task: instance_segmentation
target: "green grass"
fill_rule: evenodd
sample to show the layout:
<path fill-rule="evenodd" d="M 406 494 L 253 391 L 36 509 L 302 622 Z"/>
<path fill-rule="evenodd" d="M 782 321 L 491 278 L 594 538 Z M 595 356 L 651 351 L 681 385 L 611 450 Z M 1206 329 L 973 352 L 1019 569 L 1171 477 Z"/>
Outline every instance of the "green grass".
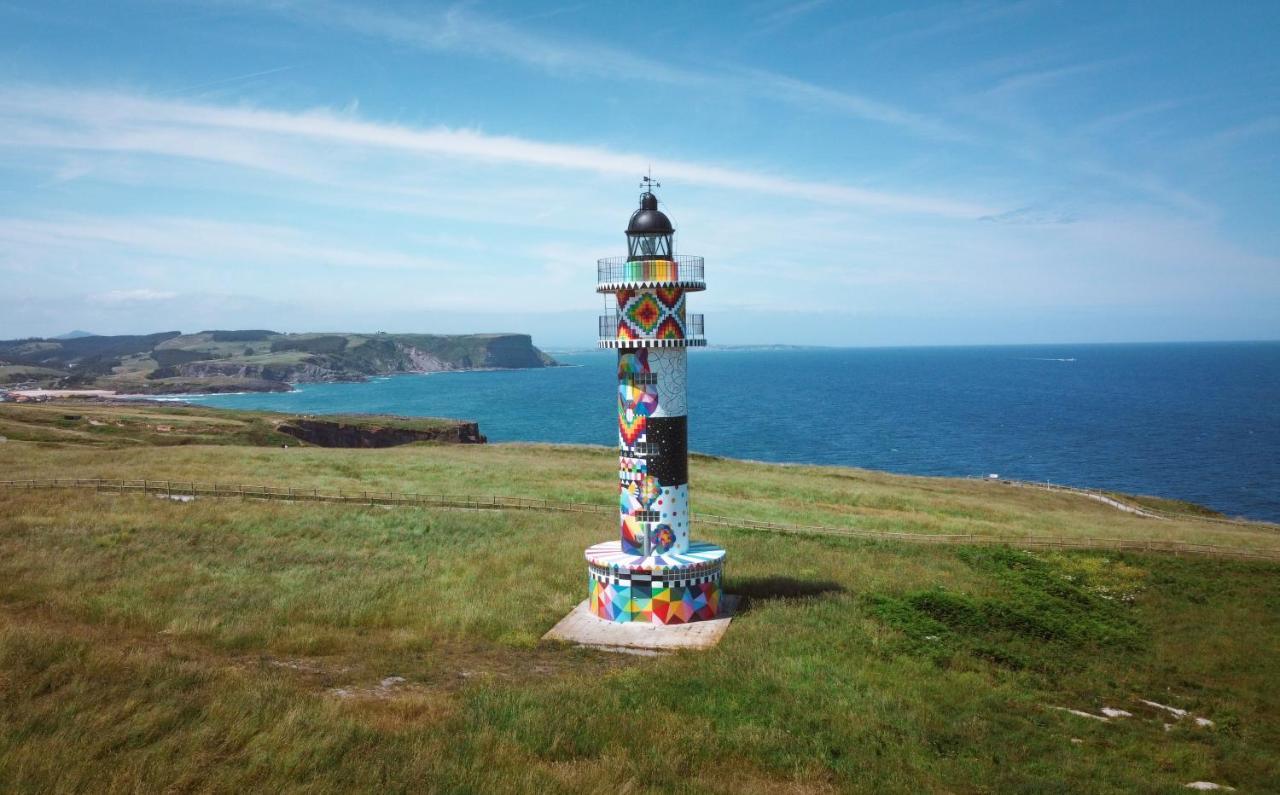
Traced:
<path fill-rule="evenodd" d="M 1128 495 L 1111 492 L 1104 492 L 1110 496 L 1126 501 L 1141 507 L 1168 514 L 1182 514 L 1201 517 L 1222 518 L 1222 513 L 1198 504 L 1183 500 L 1165 498 L 1142 495 Z"/>
<path fill-rule="evenodd" d="M 140 496 L 64 495 L 0 494 L 0 706 L 0 777 L 14 791 L 183 788 L 228 791 L 250 788 L 586 790 L 608 786 L 725 792 L 799 789 L 1151 791 L 1206 778 L 1262 792 L 1280 786 L 1275 754 L 1280 596 L 1277 567 L 1173 559 L 916 547 L 735 532 L 708 534 L 732 551 L 728 589 L 751 597 L 723 644 L 712 652 L 661 659 L 623 658 L 538 643 L 538 637 L 582 596 L 581 548 L 613 530 L 600 518 L 369 510 L 211 501 L 180 505 Z M 1218 722 L 1212 730 L 1179 723 L 1170 733 L 1140 697 L 1184 707 Z M 1104 725 L 1046 707 L 1095 710 L 1104 705 L 1129 709 L 1137 717 Z M 377 684 L 388 675 L 406 677 L 405 685 L 380 694 Z M 1118 585 L 1130 599 L 1104 600 L 1098 588 Z"/>
<path fill-rule="evenodd" d="M 594 503 L 603 506 L 615 505 L 616 452 L 603 448 L 520 444 L 415 446 L 376 450 L 324 450 L 299 446 L 256 433 L 282 417 L 265 412 L 226 412 L 203 408 L 139 407 L 136 420 L 120 420 L 140 426 L 132 442 L 123 429 L 110 430 L 113 407 L 63 403 L 42 408 L 56 420 L 52 425 L 13 419 L 11 413 L 26 406 L 0 406 L 0 436 L 44 442 L 34 449 L 0 445 L 0 470 L 13 478 L 86 478 L 174 480 L 264 485 L 356 493 L 364 491 L 511 496 Z M 746 519 L 923 534 L 968 534 L 1012 539 L 1031 536 L 1168 540 L 1280 551 L 1280 529 L 1262 524 L 1224 524 L 1186 513 L 1166 521 L 1137 517 L 1079 495 L 1023 488 L 977 480 L 911 477 L 848 468 L 769 465 L 695 456 L 693 460 L 693 511 Z M 190 423 L 189 440 L 178 449 L 162 449 L 151 444 L 175 445 L 180 423 Z M 84 416 L 67 428 L 56 427 L 65 412 Z M 101 426 L 85 426 L 96 409 Z M 175 431 L 158 433 L 154 425 L 171 424 Z M 130 445 L 129 455 L 121 456 L 114 445 Z"/>
<path fill-rule="evenodd" d="M 277 426 L 295 416 L 268 412 L 211 409 L 143 403 L 124 405 L 72 400 L 33 404 L 0 404 L 0 434 L 11 440 L 48 443 L 40 455 L 48 454 L 60 444 L 63 451 L 76 451 L 85 446 L 111 449 L 124 446 L 221 445 L 280 448 L 284 445 L 296 447 L 304 443 L 276 430 Z M 423 430 L 457 425 L 456 421 L 431 418 L 411 418 L 375 415 L 324 415 L 323 419 L 358 426 Z M 116 453 L 106 453 L 102 459 L 128 467 L 130 459 L 120 459 Z M 25 459 L 27 451 L 19 450 Z M 33 463 L 42 456 L 29 459 Z"/>
<path fill-rule="evenodd" d="M 617 533 L 609 517 L 586 514 L 453 512 L 203 499 L 182 505 L 151 496 L 0 489 L 0 791 L 138 791 L 959 792 L 1182 792 L 1184 783 L 1204 779 L 1255 792 L 1280 790 L 1280 565 L 1099 552 L 1029 553 L 998 547 L 938 547 L 714 528 L 696 533 L 730 549 L 726 589 L 746 599 L 723 642 L 711 651 L 648 659 L 541 643 L 540 636 L 585 595 L 581 549 Z M 376 451 L 207 446 L 88 445 L 66 440 L 0 443 L 0 471 L 10 476 L 158 477 L 412 491 L 485 491 L 610 500 L 611 456 L 603 450 L 541 446 L 417 446 Z M 878 521 L 916 533 L 941 525 L 1012 535 L 1044 529 L 1127 537 L 1156 533 L 1260 541 L 1273 531 L 1200 522 L 1143 520 L 1071 495 L 857 471 L 697 460 L 692 463 L 694 510 Z M 1216 723 L 1203 728 L 1142 705 L 1141 698 L 1187 709 Z M 1135 715 L 1103 723 L 1053 708 L 1096 711 L 1107 705 Z"/>
<path fill-rule="evenodd" d="M 0 384 L 23 382 L 62 376 L 62 371 L 42 367 L 25 365 L 0 365 Z"/>

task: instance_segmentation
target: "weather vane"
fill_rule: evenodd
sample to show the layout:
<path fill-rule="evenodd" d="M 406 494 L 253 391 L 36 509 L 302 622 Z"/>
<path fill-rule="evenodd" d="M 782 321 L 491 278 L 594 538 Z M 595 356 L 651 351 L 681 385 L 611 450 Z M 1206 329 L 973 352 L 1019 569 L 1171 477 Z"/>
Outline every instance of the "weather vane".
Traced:
<path fill-rule="evenodd" d="M 641 178 L 641 182 L 640 187 L 647 192 L 651 192 L 653 188 L 661 188 L 661 183 L 653 179 L 651 175 L 651 167 L 647 174 Z"/>

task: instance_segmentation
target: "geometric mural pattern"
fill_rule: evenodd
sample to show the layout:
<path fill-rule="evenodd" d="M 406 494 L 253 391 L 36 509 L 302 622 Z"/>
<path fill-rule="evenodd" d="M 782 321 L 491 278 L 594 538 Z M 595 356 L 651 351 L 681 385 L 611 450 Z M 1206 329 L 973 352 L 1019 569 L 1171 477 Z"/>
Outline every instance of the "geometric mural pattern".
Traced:
<path fill-rule="evenodd" d="M 656 583 L 668 585 L 685 585 L 719 578 L 726 554 L 724 548 L 705 542 L 695 542 L 684 552 L 639 558 L 621 549 L 619 542 L 613 541 L 594 545 L 585 551 L 589 571 L 597 578 L 617 584 L 627 584 L 633 579 L 640 578 Z"/>
<path fill-rule="evenodd" d="M 625 289 L 617 291 L 618 321 L 617 338 L 624 339 L 654 338 L 665 340 L 679 340 L 685 338 L 685 291 L 679 287 L 657 288 Z"/>
<path fill-rule="evenodd" d="M 657 539 L 653 539 L 652 549 L 660 554 L 671 551 L 682 552 L 687 551 L 689 544 L 688 498 L 688 485 L 687 483 L 672 487 L 663 486 L 659 497 L 654 506 L 659 514 L 659 523 L 655 529 L 664 529 L 670 534 L 662 539 L 664 543 L 659 544 Z"/>
<path fill-rule="evenodd" d="M 633 583 L 627 586 L 605 583 L 590 577 L 589 610 L 599 618 L 613 622 L 636 622 L 654 624 L 673 625 L 716 618 L 719 613 L 721 597 L 719 580 L 686 586 L 654 586 L 650 584 Z"/>
<path fill-rule="evenodd" d="M 589 608 L 594 615 L 609 621 L 661 624 L 678 624 L 715 618 L 720 613 L 721 580 L 725 555 L 723 548 L 707 543 L 694 544 L 687 553 L 663 555 L 641 558 L 626 554 L 616 542 L 606 542 L 587 549 L 589 592 Z"/>
<path fill-rule="evenodd" d="M 640 556 L 679 554 L 689 549 L 687 446 L 687 417 L 683 414 L 686 356 L 684 349 L 653 350 L 628 348 L 619 350 L 618 373 L 619 477 L 619 537 L 623 553 Z M 658 288 L 642 296 L 632 295 L 626 300 L 645 324 L 655 320 L 646 310 L 646 295 L 654 304 L 683 303 L 683 291 Z M 652 373 L 650 364 L 659 364 L 662 370 Z M 663 394 L 671 405 L 663 412 Z"/>
<path fill-rule="evenodd" d="M 646 418 L 657 409 L 658 393 L 656 383 L 642 383 L 650 380 L 649 359 L 647 348 L 620 350 L 618 360 L 618 419 L 620 443 L 623 448 L 634 448 L 637 443 L 644 441 L 645 436 Z"/>
<path fill-rule="evenodd" d="M 642 481 L 647 473 L 647 461 L 643 458 L 635 458 L 623 456 L 619 462 L 620 469 L 619 473 L 621 482 L 638 482 Z"/>

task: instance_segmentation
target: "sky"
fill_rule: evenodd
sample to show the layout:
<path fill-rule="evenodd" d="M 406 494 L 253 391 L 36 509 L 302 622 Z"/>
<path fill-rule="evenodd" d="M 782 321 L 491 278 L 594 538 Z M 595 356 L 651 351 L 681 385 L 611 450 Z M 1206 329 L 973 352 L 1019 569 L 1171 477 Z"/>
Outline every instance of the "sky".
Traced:
<path fill-rule="evenodd" d="M 910 4 L 812 0 L 676 3 L 410 3 L 253 1 L 249 2 L 0 2 L 0 337 L 51 336 L 77 328 L 103 334 L 261 327 L 279 331 L 524 332 L 545 348 L 591 347 L 604 298 L 594 293 L 595 259 L 626 253 L 623 231 L 648 171 L 677 230 L 676 252 L 706 257 L 708 290 L 691 298 L 690 310 L 705 313 L 708 341 L 721 344 L 914 345 L 1278 339 L 1280 330 L 1280 3 L 969 2 Z"/>

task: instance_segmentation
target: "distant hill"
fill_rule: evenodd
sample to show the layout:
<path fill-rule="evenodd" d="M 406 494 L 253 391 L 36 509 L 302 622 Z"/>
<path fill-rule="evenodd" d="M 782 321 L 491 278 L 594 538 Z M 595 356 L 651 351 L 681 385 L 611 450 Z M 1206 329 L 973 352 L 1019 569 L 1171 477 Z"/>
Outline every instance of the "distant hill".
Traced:
<path fill-rule="evenodd" d="M 74 339 L 84 337 L 99 336 L 93 333 L 81 330 L 72 330 L 72 331 L 50 338 L 56 340 L 61 340 Z"/>
<path fill-rule="evenodd" d="M 0 341 L 0 384 L 27 384 L 44 387 L 112 389 L 122 392 L 149 394 L 240 391 L 286 391 L 297 382 L 358 381 L 379 375 L 479 369 L 514 369 L 556 366 L 557 362 L 534 346 L 528 334 L 484 334 L 462 335 L 323 333 L 285 334 L 267 330 L 210 330 L 192 334 L 170 331 L 147 335 L 85 336 Z"/>

